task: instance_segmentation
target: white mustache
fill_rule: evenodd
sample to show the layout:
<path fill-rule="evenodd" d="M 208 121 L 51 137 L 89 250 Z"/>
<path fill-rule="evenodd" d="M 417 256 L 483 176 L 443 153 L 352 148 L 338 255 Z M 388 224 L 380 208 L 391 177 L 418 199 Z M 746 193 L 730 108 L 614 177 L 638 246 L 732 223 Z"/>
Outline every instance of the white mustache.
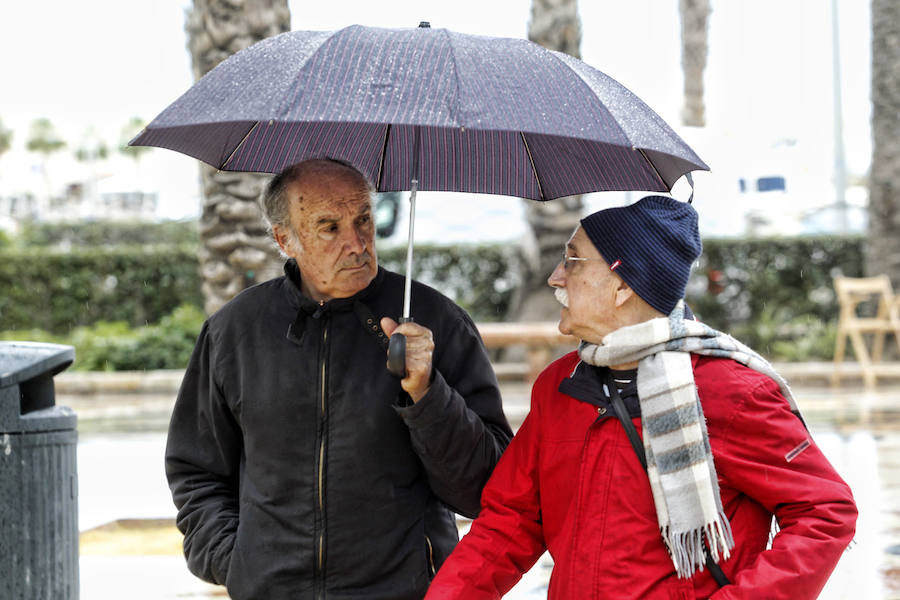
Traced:
<path fill-rule="evenodd" d="M 565 307 L 568 308 L 568 298 L 567 291 L 563 288 L 555 288 L 554 294 L 557 301 Z"/>

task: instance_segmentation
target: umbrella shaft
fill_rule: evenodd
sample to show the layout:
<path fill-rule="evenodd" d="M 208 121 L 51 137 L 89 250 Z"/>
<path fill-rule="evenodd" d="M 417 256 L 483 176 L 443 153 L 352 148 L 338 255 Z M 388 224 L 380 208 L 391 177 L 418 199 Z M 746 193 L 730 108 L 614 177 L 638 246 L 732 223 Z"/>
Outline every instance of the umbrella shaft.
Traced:
<path fill-rule="evenodd" d="M 418 179 L 412 179 L 411 184 L 408 244 L 406 266 L 406 274 L 404 294 L 403 318 L 407 320 L 410 316 L 410 307 L 411 285 L 414 237 L 415 213 L 415 202 L 418 183 Z"/>

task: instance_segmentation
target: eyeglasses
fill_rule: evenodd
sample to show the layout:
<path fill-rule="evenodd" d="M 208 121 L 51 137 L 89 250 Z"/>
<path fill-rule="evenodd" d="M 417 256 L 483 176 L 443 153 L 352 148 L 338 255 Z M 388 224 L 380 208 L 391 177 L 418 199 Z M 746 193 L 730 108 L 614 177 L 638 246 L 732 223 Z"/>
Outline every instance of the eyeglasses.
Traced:
<path fill-rule="evenodd" d="M 562 261 L 566 270 L 567 270 L 577 262 L 580 262 L 594 260 L 604 260 L 600 257 L 574 257 L 564 253 L 562 257 Z"/>
<path fill-rule="evenodd" d="M 564 265 L 564 269 L 567 270 L 577 262 L 596 260 L 604 261 L 605 259 L 601 257 L 574 257 L 564 253 L 562 257 L 562 261 Z M 614 270 L 622 263 L 617 260 L 610 266 L 610 270 Z"/>

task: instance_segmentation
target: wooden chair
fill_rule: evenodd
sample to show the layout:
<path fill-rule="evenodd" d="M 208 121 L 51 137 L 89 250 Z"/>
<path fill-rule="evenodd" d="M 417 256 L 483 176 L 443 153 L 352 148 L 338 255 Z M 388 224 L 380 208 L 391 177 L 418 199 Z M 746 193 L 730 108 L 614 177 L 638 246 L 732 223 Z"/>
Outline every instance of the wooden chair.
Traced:
<path fill-rule="evenodd" d="M 834 278 L 834 285 L 840 309 L 834 358 L 834 369 L 831 377 L 832 385 L 838 385 L 841 375 L 839 371 L 845 355 L 846 341 L 849 337 L 854 352 L 862 370 L 863 379 L 867 387 L 872 387 L 876 384 L 877 369 L 875 364 L 882 361 L 885 339 L 889 335 L 893 334 L 900 350 L 900 299 L 894 296 L 889 278 L 885 274 L 873 277 L 853 278 L 840 276 Z M 861 317 L 858 313 L 859 305 L 867 301 L 877 302 L 876 314 L 872 317 Z M 870 334 L 872 338 L 872 351 L 870 355 L 865 336 Z"/>

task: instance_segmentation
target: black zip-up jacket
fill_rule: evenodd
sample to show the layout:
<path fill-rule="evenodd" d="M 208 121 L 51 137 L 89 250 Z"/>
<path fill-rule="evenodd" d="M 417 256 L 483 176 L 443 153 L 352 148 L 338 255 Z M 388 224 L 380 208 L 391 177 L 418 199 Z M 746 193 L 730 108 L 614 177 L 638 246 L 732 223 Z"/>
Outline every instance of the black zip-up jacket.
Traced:
<path fill-rule="evenodd" d="M 422 598 L 432 577 L 458 540 L 453 511 L 472 517 L 478 512 L 481 490 L 512 435 L 502 409 L 498 386 L 481 339 L 467 314 L 444 296 L 423 284 L 413 283 L 411 307 L 414 320 L 434 332 L 433 381 L 427 395 L 414 405 L 386 368 L 386 337 L 377 324 L 382 316 L 396 317 L 402 304 L 403 278 L 380 267 L 370 286 L 352 297 L 319 304 L 301 294 L 296 263 L 290 260 L 283 276 L 247 289 L 209 318 L 202 330 L 183 381 L 171 419 L 166 455 L 166 472 L 178 512 L 177 525 L 184 534 L 184 549 L 191 572 L 208 581 L 226 585 L 233 600 Z"/>

